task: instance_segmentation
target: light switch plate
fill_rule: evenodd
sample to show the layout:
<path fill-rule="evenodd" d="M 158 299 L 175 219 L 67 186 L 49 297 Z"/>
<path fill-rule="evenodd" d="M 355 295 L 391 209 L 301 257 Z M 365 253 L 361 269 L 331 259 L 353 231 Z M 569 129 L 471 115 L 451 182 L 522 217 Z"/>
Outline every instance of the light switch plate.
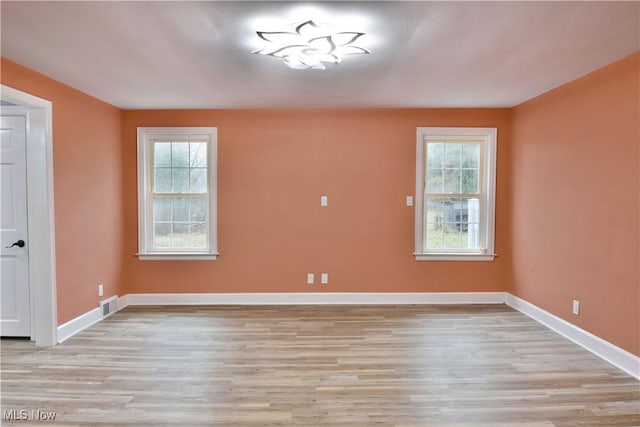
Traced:
<path fill-rule="evenodd" d="M 328 284 L 329 280 L 328 275 L 328 273 L 322 273 L 321 276 L 321 284 Z"/>
<path fill-rule="evenodd" d="M 324 195 L 322 196 L 321 197 L 321 206 L 325 207 L 328 206 L 328 197 Z"/>
<path fill-rule="evenodd" d="M 406 206 L 413 206 L 414 202 L 413 201 L 413 196 L 407 196 L 406 199 Z"/>

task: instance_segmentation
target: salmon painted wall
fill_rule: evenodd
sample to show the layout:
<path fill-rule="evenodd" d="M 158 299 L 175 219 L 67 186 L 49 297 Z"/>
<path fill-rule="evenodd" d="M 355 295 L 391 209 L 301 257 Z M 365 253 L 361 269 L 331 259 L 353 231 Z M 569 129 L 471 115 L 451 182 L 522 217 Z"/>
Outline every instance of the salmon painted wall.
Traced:
<path fill-rule="evenodd" d="M 233 292 L 314 292 L 499 291 L 504 289 L 508 260 L 508 160 L 498 161 L 496 251 L 502 255 L 493 262 L 416 262 L 412 256 L 414 241 L 414 210 L 405 205 L 405 197 L 415 193 L 416 126 L 498 126 L 498 157 L 507 160 L 511 142 L 509 110 L 473 110 L 275 110 L 123 111 L 124 170 L 126 218 L 125 227 L 126 274 L 130 293 Z M 137 126 L 214 126 L 218 128 L 219 256 L 217 261 L 140 261 L 133 256 L 137 249 L 136 154 L 136 130 Z M 329 272 L 329 285 L 306 285 L 306 275 L 315 272 L 318 284 L 320 272 Z M 328 195 L 328 208 L 320 207 L 320 195 Z"/>
<path fill-rule="evenodd" d="M 5 85 L 51 101 L 53 106 L 54 201 L 55 205 L 58 323 L 64 323 L 98 306 L 100 300 L 115 294 L 122 294 L 122 240 L 123 218 L 122 206 L 121 127 L 121 111 L 108 104 L 3 58 L 1 64 L 1 82 Z M 97 283 L 104 283 L 104 297 L 97 297 Z"/>
<path fill-rule="evenodd" d="M 640 355 L 639 151 L 640 139 L 640 54 L 635 54 L 514 108 L 513 118 L 512 183 L 511 211 L 513 215 L 511 235 L 513 287 L 512 293 L 636 355 Z M 580 316 L 574 316 L 571 312 L 573 298 L 580 300 Z"/>

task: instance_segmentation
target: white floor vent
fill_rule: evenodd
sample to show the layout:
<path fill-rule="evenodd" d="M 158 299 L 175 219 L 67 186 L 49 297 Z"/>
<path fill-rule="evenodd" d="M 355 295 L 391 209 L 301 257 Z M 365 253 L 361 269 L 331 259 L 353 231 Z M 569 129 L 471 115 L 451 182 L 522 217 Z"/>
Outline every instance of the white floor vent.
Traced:
<path fill-rule="evenodd" d="M 103 318 L 107 317 L 116 312 L 117 310 L 117 302 L 118 296 L 114 296 L 106 300 L 100 302 L 101 313 Z"/>

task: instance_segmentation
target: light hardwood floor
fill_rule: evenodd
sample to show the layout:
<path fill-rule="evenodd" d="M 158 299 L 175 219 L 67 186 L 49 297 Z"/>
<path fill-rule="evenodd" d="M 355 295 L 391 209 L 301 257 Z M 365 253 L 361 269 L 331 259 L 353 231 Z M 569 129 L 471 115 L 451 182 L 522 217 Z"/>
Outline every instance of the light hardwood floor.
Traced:
<path fill-rule="evenodd" d="M 640 426 L 640 382 L 523 315 L 503 305 L 481 306 L 283 306 L 167 307 L 127 308 L 53 348 L 37 348 L 25 341 L 3 340 L 1 344 L 1 395 L 3 413 L 9 410 L 56 412 L 55 425 L 86 426 L 238 425 L 257 426 L 521 426 Z M 3 425 L 30 425 L 29 421 L 5 421 Z"/>

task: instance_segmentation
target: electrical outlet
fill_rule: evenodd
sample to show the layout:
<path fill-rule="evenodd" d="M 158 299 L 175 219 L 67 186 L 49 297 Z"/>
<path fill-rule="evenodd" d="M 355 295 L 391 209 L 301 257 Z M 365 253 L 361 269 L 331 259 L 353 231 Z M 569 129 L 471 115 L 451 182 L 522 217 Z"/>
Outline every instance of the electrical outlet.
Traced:
<path fill-rule="evenodd" d="M 413 196 L 407 196 L 406 199 L 406 206 L 410 207 L 413 206 L 414 202 L 413 201 Z"/>
<path fill-rule="evenodd" d="M 321 197 L 321 206 L 324 207 L 328 206 L 328 197 L 324 195 L 322 196 Z"/>
<path fill-rule="evenodd" d="M 321 273 L 321 284 L 328 284 L 329 280 L 329 278 L 328 273 Z"/>
<path fill-rule="evenodd" d="M 103 296 L 104 293 L 103 284 L 98 284 L 98 296 Z"/>
<path fill-rule="evenodd" d="M 579 315 L 580 306 L 580 302 L 577 300 L 573 300 L 573 304 L 572 311 L 574 315 Z"/>
<path fill-rule="evenodd" d="M 312 273 L 308 273 L 307 276 L 307 284 L 313 284 L 314 282 L 314 274 Z"/>

